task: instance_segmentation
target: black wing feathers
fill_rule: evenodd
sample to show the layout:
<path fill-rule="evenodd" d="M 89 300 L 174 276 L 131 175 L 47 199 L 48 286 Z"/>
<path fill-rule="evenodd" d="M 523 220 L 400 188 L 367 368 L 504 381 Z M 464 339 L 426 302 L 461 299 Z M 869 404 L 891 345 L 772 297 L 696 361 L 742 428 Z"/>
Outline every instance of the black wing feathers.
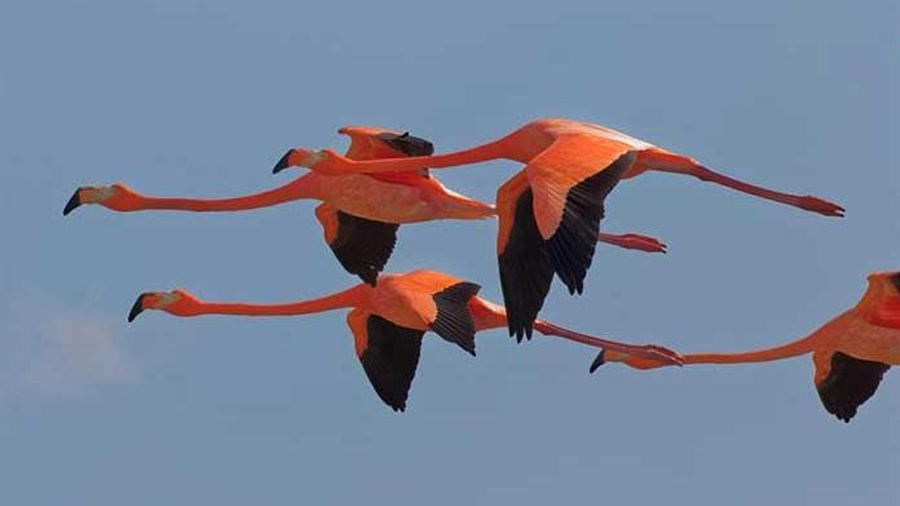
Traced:
<path fill-rule="evenodd" d="M 891 366 L 880 362 L 857 359 L 841 352 L 835 352 L 832 357 L 831 369 L 828 375 L 817 387 L 820 398 L 827 411 L 843 421 L 848 422 L 856 415 L 858 407 L 874 395 L 884 375 Z"/>
<path fill-rule="evenodd" d="M 501 286 L 507 313 L 507 323 L 510 336 L 515 335 L 519 343 L 524 336 L 531 339 L 533 323 L 542 307 L 544 299 L 549 291 L 553 276 L 553 268 L 548 258 L 533 212 L 533 194 L 531 188 L 526 188 L 517 199 L 514 213 L 513 226 L 505 248 L 498 258 Z"/>
<path fill-rule="evenodd" d="M 418 365 L 424 331 L 416 330 L 398 326 L 385 319 L 375 315 L 370 315 L 367 320 L 367 346 L 359 358 L 366 374 L 379 397 L 395 411 L 405 411 L 409 391 Z"/>
<path fill-rule="evenodd" d="M 567 287 L 571 294 L 582 294 L 584 279 L 592 261 L 599 232 L 599 224 L 604 215 L 604 200 L 636 159 L 636 153 L 631 151 L 622 155 L 608 167 L 570 188 L 567 197 L 562 219 L 555 233 L 546 242 L 548 257 L 556 273 Z"/>
<path fill-rule="evenodd" d="M 383 133 L 377 136 L 395 149 L 410 157 L 427 156 L 431 156 L 434 151 L 433 143 L 425 139 L 410 135 L 408 131 L 402 134 Z"/>
<path fill-rule="evenodd" d="M 385 223 L 351 215 L 337 210 L 338 227 L 336 237 L 329 245 L 342 266 L 349 272 L 358 276 L 365 282 L 374 286 L 378 275 L 384 268 L 394 249 L 398 224 Z"/>
<path fill-rule="evenodd" d="M 500 277 L 507 313 L 509 333 L 521 341 L 523 336 L 531 338 L 533 324 L 550 289 L 553 273 L 557 274 L 572 294 L 583 292 L 583 283 L 595 251 L 600 222 L 604 215 L 604 200 L 636 159 L 636 153 L 631 151 L 622 155 L 609 166 L 569 189 L 561 221 L 555 233 L 546 241 L 540 235 L 534 215 L 532 190 L 528 187 L 518 198 L 515 209 L 514 224 L 504 251 L 499 256 Z"/>
<path fill-rule="evenodd" d="M 475 355 L 475 325 L 468 307 L 469 300 L 479 292 L 480 285 L 468 282 L 462 282 L 451 286 L 432 296 L 437 308 L 437 314 L 434 322 L 430 325 L 431 329 L 443 338 L 458 345 L 473 356 Z"/>

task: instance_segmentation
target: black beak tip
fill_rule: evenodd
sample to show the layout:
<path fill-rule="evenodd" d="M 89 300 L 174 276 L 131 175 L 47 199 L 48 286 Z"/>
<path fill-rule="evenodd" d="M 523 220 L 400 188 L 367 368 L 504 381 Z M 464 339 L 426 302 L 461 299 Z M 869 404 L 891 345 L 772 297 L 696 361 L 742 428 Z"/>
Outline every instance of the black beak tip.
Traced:
<path fill-rule="evenodd" d="M 294 150 L 288 150 L 279 160 L 274 167 L 272 171 L 273 174 L 276 174 L 285 169 L 289 167 L 289 163 L 288 160 L 293 151 Z"/>
<path fill-rule="evenodd" d="M 592 363 L 589 369 L 589 373 L 593 373 L 601 366 L 605 363 L 605 350 L 601 350 L 596 357 Z"/>
<path fill-rule="evenodd" d="M 138 315 L 144 310 L 143 305 L 143 300 L 146 294 L 140 294 L 137 299 L 131 308 L 129 312 L 127 320 L 129 323 L 133 322 Z"/>
<path fill-rule="evenodd" d="M 80 187 L 71 197 L 64 208 L 63 213 L 64 217 L 67 215 L 82 204 L 79 194 L 80 194 Z"/>

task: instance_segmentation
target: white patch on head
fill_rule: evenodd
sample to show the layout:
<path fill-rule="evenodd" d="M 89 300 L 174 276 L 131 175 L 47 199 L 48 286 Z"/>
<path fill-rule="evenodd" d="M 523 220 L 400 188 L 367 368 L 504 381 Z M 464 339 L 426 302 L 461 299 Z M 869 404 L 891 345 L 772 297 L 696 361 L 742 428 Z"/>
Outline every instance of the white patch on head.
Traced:
<path fill-rule="evenodd" d="M 315 150 L 310 152 L 300 165 L 300 166 L 310 168 L 322 161 L 326 158 L 326 153 L 322 150 Z"/>
<path fill-rule="evenodd" d="M 169 292 L 159 295 L 157 303 L 155 309 L 163 309 L 176 302 L 181 299 L 181 295 L 175 292 Z"/>
<path fill-rule="evenodd" d="M 86 187 L 81 191 L 79 196 L 82 203 L 89 204 L 100 203 L 113 196 L 118 192 L 113 186 L 93 186 L 91 187 Z"/>

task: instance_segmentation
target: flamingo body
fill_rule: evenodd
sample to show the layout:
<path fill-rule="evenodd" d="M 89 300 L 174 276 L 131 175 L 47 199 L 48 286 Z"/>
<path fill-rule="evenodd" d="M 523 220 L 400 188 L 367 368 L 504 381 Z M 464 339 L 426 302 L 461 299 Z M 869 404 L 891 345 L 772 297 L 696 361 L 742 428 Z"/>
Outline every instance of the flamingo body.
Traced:
<path fill-rule="evenodd" d="M 673 153 L 613 129 L 590 123 L 558 118 L 534 120 L 499 139 L 473 148 L 443 155 L 361 161 L 353 161 L 330 150 L 311 151 L 300 148 L 294 150 L 297 163 L 318 172 L 335 175 L 370 174 L 445 168 L 496 159 L 509 159 L 525 164 L 525 168 L 500 187 L 497 197 L 500 231 L 498 237 L 498 259 L 505 304 L 509 313 L 509 332 L 520 340 L 531 335 L 534 320 L 541 308 L 555 272 L 572 294 L 582 292 L 585 277 L 594 253 L 595 240 L 604 211 L 604 200 L 621 179 L 633 177 L 651 170 L 693 175 L 750 194 L 832 216 L 842 216 L 844 208 L 815 197 L 789 195 L 748 184 L 711 171 L 689 157 Z"/>
<path fill-rule="evenodd" d="M 868 278 L 868 288 L 858 303 L 852 308 L 841 313 L 804 338 L 771 348 L 741 353 L 709 353 L 687 354 L 683 356 L 685 364 L 734 364 L 773 361 L 811 353 L 815 370 L 814 382 L 825 410 L 847 423 L 856 415 L 859 407 L 874 395 L 883 377 L 890 367 L 900 365 L 900 272 L 872 273 Z M 621 362 L 638 369 L 651 369 L 663 366 L 660 362 L 617 352 L 601 351 L 591 366 L 591 372 L 606 362 Z"/>
<path fill-rule="evenodd" d="M 284 304 L 259 304 L 206 302 L 183 290 L 168 292 L 145 292 L 137 298 L 127 318 L 132 321 L 144 310 L 153 309 L 184 317 L 212 314 L 259 316 L 282 316 L 307 314 L 345 308 L 351 308 L 347 321 L 354 337 L 354 348 L 366 374 L 378 396 L 395 411 L 403 411 L 417 366 L 423 334 L 429 330 L 475 355 L 475 332 L 506 326 L 506 314 L 503 307 L 477 296 L 479 285 L 437 271 L 419 270 L 398 274 L 382 274 L 374 286 L 363 283 L 337 293 L 314 299 Z M 680 356 L 669 350 L 651 345 L 637 346 L 580 334 L 538 319 L 535 328 L 541 333 L 560 337 L 592 346 L 615 350 L 666 363 L 680 363 Z"/>
<path fill-rule="evenodd" d="M 311 172 L 297 178 L 296 183 L 303 186 L 304 193 L 348 214 L 382 222 L 398 224 L 408 224 L 447 219 L 457 219 L 470 220 L 492 218 L 495 214 L 494 207 L 449 190 L 434 176 L 408 175 L 399 176 L 391 181 L 386 181 L 370 175 L 329 176 Z"/>
<path fill-rule="evenodd" d="M 322 225 L 326 241 L 345 270 L 372 284 L 387 262 L 395 245 L 398 225 L 446 219 L 476 220 L 494 217 L 496 212 L 493 206 L 470 198 L 446 188 L 436 177 L 430 176 L 427 167 L 410 171 L 393 171 L 368 174 L 325 175 L 316 171 L 311 171 L 278 188 L 240 197 L 216 199 L 167 198 L 144 196 L 122 184 L 106 186 L 86 186 L 78 188 L 65 207 L 64 215 L 83 204 L 97 204 L 110 209 L 122 212 L 156 209 L 204 212 L 248 210 L 275 205 L 299 199 L 314 199 L 322 202 L 314 214 Z M 386 157 L 431 155 L 434 146 L 427 140 L 380 127 L 350 126 L 339 129 L 339 133 L 349 136 L 351 141 L 346 153 L 347 159 L 370 160 Z M 632 234 L 600 234 L 595 239 L 625 248 L 654 252 L 665 252 L 665 244 L 649 237 Z M 295 164 L 298 154 L 292 149 L 280 159 L 275 168 L 276 172 Z"/>
<path fill-rule="evenodd" d="M 495 216 L 494 207 L 449 190 L 425 170 L 387 174 L 330 176 L 310 172 L 279 188 L 241 197 L 218 199 L 165 198 L 144 196 L 122 184 L 106 186 L 88 186 L 77 189 L 65 207 L 64 215 L 83 204 L 98 204 L 115 211 L 126 212 L 155 209 L 205 212 L 246 210 L 275 205 L 299 199 L 312 199 L 324 202 L 316 210 L 316 217 L 322 225 L 326 241 L 345 270 L 358 276 L 367 283 L 373 283 L 388 261 L 396 241 L 398 225 L 444 219 L 483 219 Z M 386 157 L 430 155 L 434 146 L 427 140 L 380 127 L 350 126 L 338 130 L 352 139 L 347 151 L 347 157 L 361 160 Z M 280 163 L 287 163 L 289 154 Z"/>

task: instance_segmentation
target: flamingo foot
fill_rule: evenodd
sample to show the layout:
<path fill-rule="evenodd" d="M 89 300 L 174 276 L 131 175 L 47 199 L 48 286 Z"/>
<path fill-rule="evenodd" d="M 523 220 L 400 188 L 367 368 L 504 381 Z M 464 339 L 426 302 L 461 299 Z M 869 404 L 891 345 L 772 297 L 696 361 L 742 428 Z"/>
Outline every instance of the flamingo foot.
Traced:
<path fill-rule="evenodd" d="M 627 249 L 638 250 L 650 253 L 667 253 L 667 245 L 655 238 L 637 234 L 624 234 L 618 235 L 601 233 L 598 237 L 599 241 L 618 246 Z"/>
<path fill-rule="evenodd" d="M 799 198 L 796 205 L 800 208 L 805 210 L 815 212 L 827 216 L 844 217 L 845 213 L 845 209 L 842 207 L 829 201 L 812 196 L 805 196 Z"/>

